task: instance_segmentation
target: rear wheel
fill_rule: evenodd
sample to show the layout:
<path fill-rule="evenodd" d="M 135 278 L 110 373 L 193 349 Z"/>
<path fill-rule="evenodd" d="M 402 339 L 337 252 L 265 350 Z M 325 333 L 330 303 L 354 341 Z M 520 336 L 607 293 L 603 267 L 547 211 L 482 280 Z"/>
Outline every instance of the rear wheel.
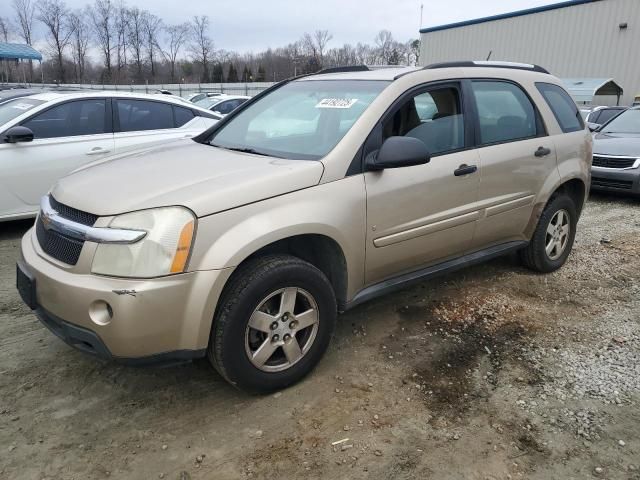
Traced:
<path fill-rule="evenodd" d="M 559 194 L 551 199 L 543 211 L 530 243 L 526 248 L 521 251 L 521 258 L 526 267 L 536 271 L 547 273 L 557 270 L 565 263 L 571 251 L 574 242 L 578 217 L 575 205 L 571 197 L 564 194 Z"/>
<path fill-rule="evenodd" d="M 316 366 L 330 342 L 335 326 L 337 311 L 335 295 L 330 283 L 323 273 L 314 266 L 295 257 L 283 255 L 272 255 L 251 260 L 239 268 L 226 287 L 214 321 L 208 353 L 209 358 L 217 370 L 231 383 L 241 389 L 253 393 L 265 393 L 283 388 L 301 379 Z"/>

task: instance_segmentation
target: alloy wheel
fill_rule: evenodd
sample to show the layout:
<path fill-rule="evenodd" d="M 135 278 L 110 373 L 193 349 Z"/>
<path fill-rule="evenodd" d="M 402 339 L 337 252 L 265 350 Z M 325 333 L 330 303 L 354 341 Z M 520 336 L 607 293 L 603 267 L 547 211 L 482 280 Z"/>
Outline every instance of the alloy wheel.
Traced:
<path fill-rule="evenodd" d="M 301 288 L 287 287 L 276 291 L 270 294 L 261 301 L 250 317 L 245 334 L 245 351 L 252 364 L 260 370 L 270 372 L 277 372 L 285 370 L 301 360 L 309 351 L 316 337 L 318 329 L 319 315 L 317 304 L 311 294 Z"/>

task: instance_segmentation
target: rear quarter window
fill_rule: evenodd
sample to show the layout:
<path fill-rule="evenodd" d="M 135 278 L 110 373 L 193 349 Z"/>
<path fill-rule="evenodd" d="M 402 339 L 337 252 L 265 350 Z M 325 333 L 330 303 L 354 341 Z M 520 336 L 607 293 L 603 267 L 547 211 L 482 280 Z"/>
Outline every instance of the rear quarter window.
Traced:
<path fill-rule="evenodd" d="M 538 82 L 536 86 L 542 95 L 552 111 L 561 128 L 564 133 L 568 133 L 582 130 L 586 127 L 576 104 L 567 92 L 562 88 L 557 85 Z"/>

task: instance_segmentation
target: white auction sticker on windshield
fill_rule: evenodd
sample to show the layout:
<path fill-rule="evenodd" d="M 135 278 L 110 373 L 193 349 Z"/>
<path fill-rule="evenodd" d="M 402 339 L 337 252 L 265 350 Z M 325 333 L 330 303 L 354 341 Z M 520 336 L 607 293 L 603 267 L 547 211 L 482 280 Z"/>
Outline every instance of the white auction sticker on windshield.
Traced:
<path fill-rule="evenodd" d="M 352 107 L 359 99 L 330 98 L 326 98 L 321 100 L 314 108 L 325 108 L 344 109 L 348 109 Z"/>
<path fill-rule="evenodd" d="M 31 109 L 33 105 L 30 104 L 20 103 L 12 106 L 14 109 L 25 110 Z"/>

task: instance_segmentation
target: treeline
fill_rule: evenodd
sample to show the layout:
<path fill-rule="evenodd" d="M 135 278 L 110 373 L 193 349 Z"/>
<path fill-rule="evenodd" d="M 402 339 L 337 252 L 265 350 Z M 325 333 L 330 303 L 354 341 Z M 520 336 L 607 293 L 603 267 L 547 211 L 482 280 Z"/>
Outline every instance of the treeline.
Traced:
<path fill-rule="evenodd" d="M 46 83 L 99 83 L 110 84 L 171 83 L 276 81 L 298 74 L 315 72 L 323 67 L 359 64 L 413 65 L 418 62 L 419 40 L 397 42 L 389 31 L 381 30 L 371 43 L 345 44 L 339 47 L 329 47 L 334 36 L 327 30 L 317 30 L 312 33 L 306 33 L 298 40 L 285 46 L 256 53 L 242 53 L 217 49 L 211 34 L 210 21 L 207 15 L 194 16 L 188 23 L 168 24 L 150 11 L 127 5 L 124 1 L 98 0 L 82 9 L 71 10 L 63 0 L 12 0 L 11 12 L 0 11 L 0 35 L 0 39 L 5 42 L 16 41 L 32 45 L 45 45 L 41 73 L 39 64 L 29 63 L 26 72 L 11 72 L 14 79 L 21 80 L 23 75 L 30 81 L 39 80 L 42 74 Z M 92 58 L 96 51 L 99 58 Z M 36 38 L 39 32 L 44 38 Z"/>

